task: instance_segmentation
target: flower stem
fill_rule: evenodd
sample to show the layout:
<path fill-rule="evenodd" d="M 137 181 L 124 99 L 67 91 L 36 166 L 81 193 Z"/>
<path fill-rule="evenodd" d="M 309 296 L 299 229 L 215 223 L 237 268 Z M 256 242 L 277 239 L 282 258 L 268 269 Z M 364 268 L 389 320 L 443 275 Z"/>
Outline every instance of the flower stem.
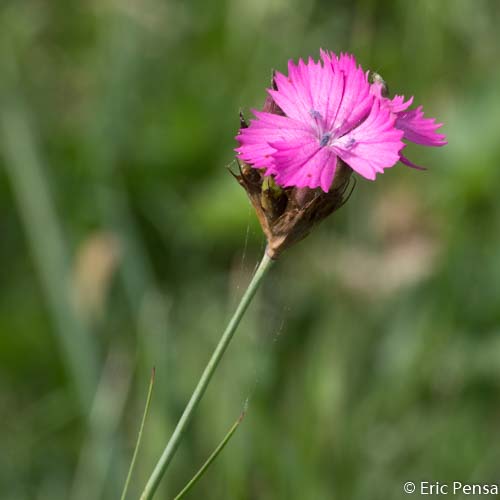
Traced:
<path fill-rule="evenodd" d="M 238 305 L 212 355 L 202 374 L 200 379 L 164 451 L 154 469 L 149 479 L 141 496 L 141 500 L 151 500 L 159 484 L 161 479 L 174 455 L 186 431 L 187 426 L 203 395 L 244 314 L 252 300 L 262 280 L 274 261 L 265 252 L 263 257 Z"/>

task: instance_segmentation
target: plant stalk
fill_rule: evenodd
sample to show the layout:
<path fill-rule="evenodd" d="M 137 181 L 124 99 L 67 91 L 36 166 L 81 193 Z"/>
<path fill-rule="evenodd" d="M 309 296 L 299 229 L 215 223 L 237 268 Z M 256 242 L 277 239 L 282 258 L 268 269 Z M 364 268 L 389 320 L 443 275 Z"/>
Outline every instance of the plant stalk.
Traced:
<path fill-rule="evenodd" d="M 198 383 L 164 451 L 154 469 L 149 479 L 141 496 L 141 500 L 151 500 L 157 488 L 184 435 L 187 427 L 203 395 L 242 318 L 253 298 L 262 280 L 274 261 L 265 252 L 263 257 L 224 332 L 200 378 Z"/>

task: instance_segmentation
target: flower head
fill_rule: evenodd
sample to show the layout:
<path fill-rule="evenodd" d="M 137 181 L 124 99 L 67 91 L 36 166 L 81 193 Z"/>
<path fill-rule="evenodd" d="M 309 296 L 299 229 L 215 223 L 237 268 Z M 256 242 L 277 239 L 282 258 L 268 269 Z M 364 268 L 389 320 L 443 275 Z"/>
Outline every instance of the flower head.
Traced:
<path fill-rule="evenodd" d="M 350 195 L 349 187 L 353 171 L 370 180 L 399 161 L 420 169 L 400 153 L 405 146 L 403 139 L 425 145 L 436 146 L 445 144 L 445 136 L 435 132 L 440 125 L 432 119 L 424 118 L 421 107 L 408 111 L 412 98 L 405 102 L 404 96 L 387 97 L 387 87 L 379 75 L 372 74 L 372 82 L 351 55 L 342 54 L 338 57 L 330 52 L 322 51 L 319 63 L 312 60 L 288 63 L 288 76 L 276 72 L 262 111 L 253 110 L 255 117 L 249 124 L 241 117 L 241 128 L 237 137 L 240 144 L 237 150 L 241 170 L 234 175 L 246 191 L 254 207 L 268 242 L 267 251 L 269 256 L 276 258 L 287 248 L 307 236 L 313 227 L 343 205 Z"/>
<path fill-rule="evenodd" d="M 372 180 L 386 168 L 392 167 L 400 160 L 414 166 L 399 154 L 404 147 L 403 138 L 422 144 L 433 145 L 444 141 L 444 137 L 434 132 L 440 125 L 424 117 L 420 108 L 409 112 L 405 111 L 411 103 L 398 96 L 391 101 L 382 95 L 382 88 L 374 82 L 370 84 L 368 76 L 356 62 L 352 55 L 342 54 L 338 57 L 330 52 L 321 51 L 321 60 L 317 62 L 310 58 L 307 63 L 300 59 L 297 65 L 292 60 L 288 64 L 288 76 L 277 72 L 263 111 L 252 111 L 257 119 L 251 120 L 249 128 L 242 128 L 237 136 L 240 146 L 236 149 L 239 158 L 254 168 L 261 169 L 281 187 L 320 188 L 327 193 L 330 189 L 341 160 L 363 177 Z"/>

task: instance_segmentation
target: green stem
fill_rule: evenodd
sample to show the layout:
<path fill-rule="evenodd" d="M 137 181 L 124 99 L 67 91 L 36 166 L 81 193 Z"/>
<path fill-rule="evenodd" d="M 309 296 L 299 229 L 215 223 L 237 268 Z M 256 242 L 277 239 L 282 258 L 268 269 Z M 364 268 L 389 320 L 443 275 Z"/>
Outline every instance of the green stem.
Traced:
<path fill-rule="evenodd" d="M 263 278 L 272 265 L 273 261 L 266 252 L 263 257 L 235 312 L 230 320 L 205 369 L 175 429 L 149 479 L 141 496 L 141 500 L 148 500 L 152 499 L 161 479 L 174 455 L 186 431 L 187 426 L 203 395 L 244 314 L 252 300 Z"/>

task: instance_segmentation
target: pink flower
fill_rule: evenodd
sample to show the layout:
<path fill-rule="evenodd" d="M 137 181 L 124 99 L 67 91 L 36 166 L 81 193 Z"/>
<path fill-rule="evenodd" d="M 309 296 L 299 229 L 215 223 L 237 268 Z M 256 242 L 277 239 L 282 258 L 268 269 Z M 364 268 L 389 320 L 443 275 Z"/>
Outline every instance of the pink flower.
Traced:
<path fill-rule="evenodd" d="M 252 110 L 257 119 L 251 120 L 249 128 L 242 128 L 237 136 L 240 146 L 236 149 L 239 157 L 254 168 L 263 169 L 266 175 L 274 177 L 276 183 L 283 187 L 320 188 L 325 192 L 329 192 L 340 159 L 365 178 L 372 180 L 386 168 L 392 167 L 400 160 L 414 166 L 399 154 L 405 145 L 402 141 L 403 137 L 409 140 L 430 142 L 443 141 L 444 137 L 433 133 L 438 126 L 424 118 L 420 109 L 404 113 L 411 101 L 404 103 L 399 96 L 391 100 L 384 98 L 378 88 L 368 82 L 368 76 L 356 62 L 353 56 L 342 53 L 338 58 L 334 53 L 321 51 L 321 61 L 316 62 L 310 58 L 307 63 L 300 59 L 297 66 L 292 60 L 288 64 L 288 77 L 278 72 L 274 78 L 275 89 L 268 89 L 269 96 L 265 111 Z M 270 96 L 274 105 L 269 105 Z"/>
<path fill-rule="evenodd" d="M 334 54 L 321 51 L 322 62 L 316 62 L 311 59 L 306 63 L 300 59 L 297 66 L 291 60 L 288 65 L 289 77 L 277 72 L 274 79 L 276 90 L 268 89 L 269 94 L 284 115 L 260 111 L 253 111 L 257 119 L 252 120 L 249 127 L 241 129 L 237 139 L 241 146 L 236 149 L 240 158 L 255 168 L 265 169 L 266 175 L 272 175 L 278 185 L 315 188 L 320 187 L 323 191 L 328 192 L 334 179 L 338 157 L 365 178 L 373 180 L 376 175 L 399 161 L 399 152 L 405 146 L 402 141 L 403 131 L 395 127 L 396 115 L 371 93 L 367 76 L 352 56 L 344 54 L 338 57 Z"/>
<path fill-rule="evenodd" d="M 408 112 L 407 109 L 413 102 L 413 97 L 409 98 L 406 102 L 404 96 L 396 95 L 392 100 L 384 96 L 386 87 L 385 84 L 379 75 L 374 74 L 374 81 L 371 87 L 371 92 L 375 97 L 379 99 L 383 106 L 390 110 L 396 117 L 395 127 L 404 132 L 403 140 L 404 139 L 414 143 L 426 146 L 442 146 L 447 144 L 446 135 L 437 133 L 436 130 L 442 126 L 442 123 L 436 123 L 434 118 L 425 118 L 421 106 Z M 400 153 L 400 161 L 406 165 L 412 167 L 419 169 L 424 169 L 413 163 Z"/>

